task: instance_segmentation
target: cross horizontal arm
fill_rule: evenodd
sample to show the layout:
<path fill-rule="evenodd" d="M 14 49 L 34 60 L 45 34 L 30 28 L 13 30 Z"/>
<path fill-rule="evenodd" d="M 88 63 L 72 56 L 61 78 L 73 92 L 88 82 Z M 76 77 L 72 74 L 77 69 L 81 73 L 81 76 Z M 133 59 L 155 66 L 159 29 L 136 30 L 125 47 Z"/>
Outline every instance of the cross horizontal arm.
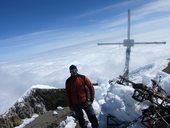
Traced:
<path fill-rule="evenodd" d="M 98 43 L 98 45 L 122 45 L 124 43 Z"/>
<path fill-rule="evenodd" d="M 136 45 L 137 44 L 166 44 L 166 42 L 135 42 L 134 44 Z"/>

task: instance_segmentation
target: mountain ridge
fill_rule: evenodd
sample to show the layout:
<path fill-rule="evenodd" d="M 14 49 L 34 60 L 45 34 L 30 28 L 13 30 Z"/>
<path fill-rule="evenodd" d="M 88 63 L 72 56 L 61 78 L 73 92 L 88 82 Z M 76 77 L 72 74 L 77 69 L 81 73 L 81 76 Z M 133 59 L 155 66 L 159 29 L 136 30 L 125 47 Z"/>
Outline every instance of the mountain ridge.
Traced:
<path fill-rule="evenodd" d="M 57 109 L 58 106 L 66 107 L 68 105 L 65 89 L 58 89 L 52 88 L 54 89 L 48 89 L 32 88 L 29 93 L 29 95 L 24 96 L 22 100 L 18 100 L 6 113 L 0 116 L 0 127 L 3 128 L 12 128 L 17 126 L 21 124 L 23 119 L 27 118 L 31 118 L 33 115 L 35 113 L 39 115 L 40 115 L 48 111 Z"/>
<path fill-rule="evenodd" d="M 0 116 L 0 127 L 3 128 L 12 128 L 17 126 L 21 124 L 23 119 L 32 117 L 34 113 L 41 115 L 50 113 L 50 111 L 56 110 L 58 106 L 67 107 L 63 109 L 66 110 L 66 113 L 64 114 L 62 119 L 66 118 L 70 113 L 70 111 L 68 107 L 67 109 L 68 104 L 66 103 L 68 103 L 66 94 L 65 89 L 59 89 L 51 87 L 47 89 L 43 88 L 36 88 L 36 86 L 30 89 L 26 95 L 23 96 L 23 99 L 18 100 L 9 110 L 9 111 L 4 114 Z M 166 68 L 165 68 L 161 71 L 168 73 L 170 72 L 170 62 L 169 62 Z M 56 124 L 58 124 L 53 122 L 49 122 L 46 120 L 42 120 L 45 122 L 52 123 L 47 125 L 56 127 Z M 34 124 L 35 124 L 36 121 L 34 121 L 34 122 L 27 125 L 24 127 L 28 128 Z"/>

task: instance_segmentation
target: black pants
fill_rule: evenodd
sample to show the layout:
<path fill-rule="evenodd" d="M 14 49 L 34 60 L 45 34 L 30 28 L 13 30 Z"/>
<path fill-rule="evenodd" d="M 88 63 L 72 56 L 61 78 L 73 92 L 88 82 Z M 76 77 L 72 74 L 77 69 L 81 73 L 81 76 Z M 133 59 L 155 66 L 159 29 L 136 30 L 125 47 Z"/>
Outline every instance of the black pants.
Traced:
<path fill-rule="evenodd" d="M 82 110 L 84 110 L 86 113 L 90 122 L 91 122 L 92 126 L 92 128 L 98 128 L 99 126 L 98 121 L 94 112 L 94 110 L 92 106 L 93 105 L 89 105 L 85 103 L 86 104 L 74 106 L 74 108 L 73 108 L 76 114 L 76 118 L 78 119 L 79 123 L 79 124 L 81 127 L 82 128 L 86 128 L 85 123 L 84 115 Z"/>

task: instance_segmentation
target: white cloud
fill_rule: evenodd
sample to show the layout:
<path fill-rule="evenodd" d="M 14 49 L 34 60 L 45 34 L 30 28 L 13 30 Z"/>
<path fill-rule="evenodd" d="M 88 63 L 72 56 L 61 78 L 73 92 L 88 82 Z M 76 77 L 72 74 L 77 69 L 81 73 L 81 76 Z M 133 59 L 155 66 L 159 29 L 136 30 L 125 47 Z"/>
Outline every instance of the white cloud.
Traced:
<path fill-rule="evenodd" d="M 60 52 L 56 51 L 51 54 L 49 53 L 45 55 L 40 55 L 38 59 L 36 56 L 36 59 L 23 62 L 19 62 L 15 64 L 14 63 L 10 64 L 0 64 L 0 71 L 1 91 L 0 96 L 2 101 L 1 108 L 2 113 L 6 108 L 10 106 L 31 86 L 37 84 L 42 84 L 54 86 L 59 87 L 64 87 L 65 81 L 69 74 L 68 68 L 71 64 L 75 64 L 79 67 L 79 72 L 88 76 L 93 82 L 100 81 L 100 79 L 104 79 L 108 80 L 113 78 L 117 76 L 122 73 L 124 69 L 125 49 L 123 46 L 100 46 L 88 44 L 89 45 L 79 45 L 71 47 L 71 46 L 64 50 Z M 169 52 L 170 44 L 165 45 L 151 45 L 147 46 L 139 45 L 132 48 L 131 60 L 130 65 L 130 71 L 146 64 L 152 63 L 157 60 L 165 59 L 169 58 Z"/>
<path fill-rule="evenodd" d="M 162 13 L 169 12 L 170 12 L 170 7 L 169 9 L 170 3 L 170 1 L 168 0 L 163 0 L 165 1 L 159 0 L 155 0 L 149 3 L 147 3 L 139 9 L 138 9 L 136 13 L 137 13 L 141 15 L 147 15 L 153 13 L 164 12 Z"/>
<path fill-rule="evenodd" d="M 129 1 L 122 2 L 115 4 L 110 5 L 105 7 L 90 11 L 74 17 L 72 18 L 84 18 L 85 17 L 94 15 L 99 14 L 105 12 L 116 10 L 121 8 L 126 7 L 130 5 L 135 3 L 136 2 L 138 1 L 136 0 L 127 0 Z"/>

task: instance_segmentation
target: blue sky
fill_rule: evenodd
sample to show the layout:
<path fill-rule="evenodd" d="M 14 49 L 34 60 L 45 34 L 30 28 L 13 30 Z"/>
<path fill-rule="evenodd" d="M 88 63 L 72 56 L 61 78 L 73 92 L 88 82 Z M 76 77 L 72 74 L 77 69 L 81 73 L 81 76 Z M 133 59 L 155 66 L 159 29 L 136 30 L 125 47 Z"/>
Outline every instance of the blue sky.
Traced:
<path fill-rule="evenodd" d="M 167 27 L 169 20 L 170 12 L 169 7 L 170 3 L 169 0 L 162 1 L 160 0 L 92 0 L 14 0 L 16 1 L 8 0 L 0 0 L 0 13 L 1 17 L 0 24 L 0 61 L 14 60 L 20 58 L 24 58 L 40 53 L 46 52 L 61 47 L 74 44 L 95 42 L 102 41 L 122 40 L 126 38 L 127 12 L 128 8 L 132 10 L 133 19 L 132 23 L 137 29 L 134 30 L 133 33 L 140 33 L 151 32 L 151 30 L 159 31 L 159 27 L 163 31 L 162 29 L 165 28 L 164 32 L 169 32 L 169 28 L 167 31 Z M 147 23 L 143 24 L 144 20 Z M 144 28 L 146 29 L 140 29 L 140 27 Z"/>
<path fill-rule="evenodd" d="M 57 29 L 69 27 L 79 26 L 89 24 L 87 21 L 89 17 L 77 19 L 73 17 L 78 17 L 83 14 L 92 11 L 105 7 L 109 5 L 115 4 L 119 2 L 120 4 L 119 0 L 115 0 L 114 2 L 111 0 L 104 1 L 102 0 L 23 0 L 17 0 L 13 1 L 9 0 L 0 1 L 0 9 L 1 9 L 0 13 L 1 17 L 3 17 L 0 22 L 1 24 L 1 30 L 0 38 L 3 39 L 11 37 L 30 33 L 34 32 L 47 30 L 52 29 Z M 102 19 L 100 18 L 104 16 L 99 15 L 94 17 L 96 18 L 94 19 Z"/>

